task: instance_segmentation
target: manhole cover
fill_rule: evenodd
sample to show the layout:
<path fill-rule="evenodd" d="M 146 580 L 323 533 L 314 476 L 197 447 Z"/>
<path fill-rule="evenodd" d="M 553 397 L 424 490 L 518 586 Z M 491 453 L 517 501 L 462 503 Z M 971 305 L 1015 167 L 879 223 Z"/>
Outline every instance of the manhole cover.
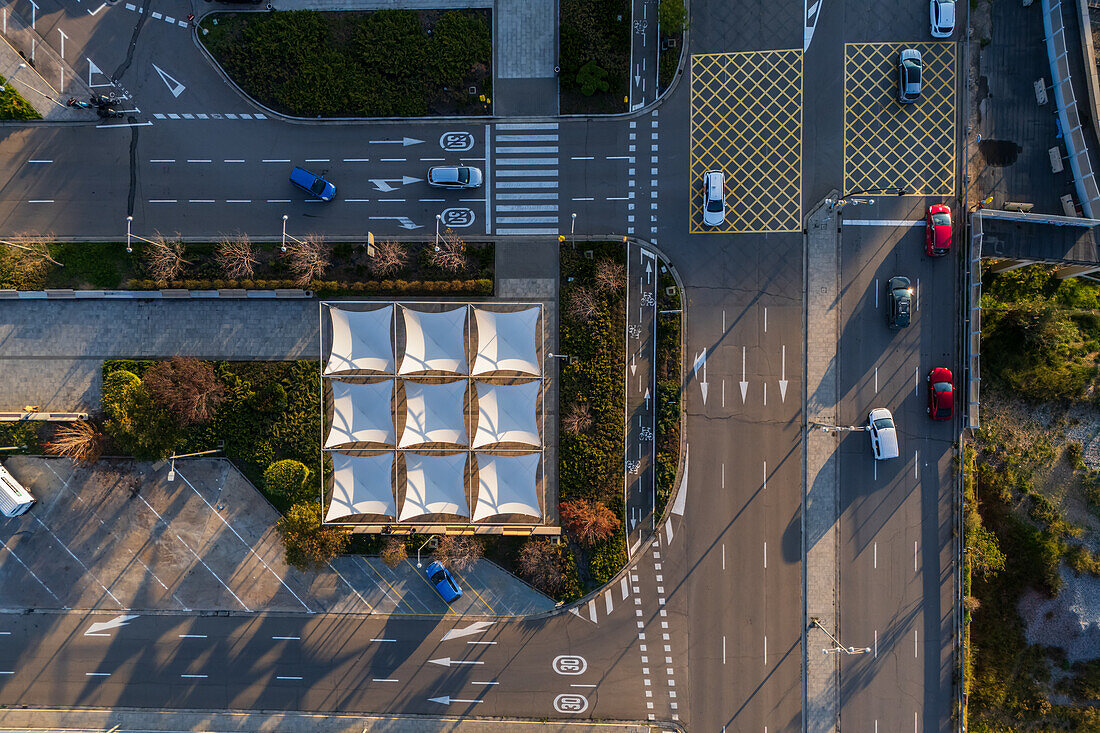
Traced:
<path fill-rule="evenodd" d="M 992 140 L 982 140 L 979 144 L 980 151 L 989 166 L 1007 166 L 1015 163 L 1020 153 L 1022 148 L 1012 141 Z"/>

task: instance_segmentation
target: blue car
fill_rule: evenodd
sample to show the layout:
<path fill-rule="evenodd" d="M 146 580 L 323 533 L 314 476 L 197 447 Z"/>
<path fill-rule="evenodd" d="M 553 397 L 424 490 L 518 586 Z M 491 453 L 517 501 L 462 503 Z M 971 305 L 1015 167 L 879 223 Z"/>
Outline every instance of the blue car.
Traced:
<path fill-rule="evenodd" d="M 324 179 L 300 167 L 294 167 L 290 175 L 290 181 L 295 185 L 323 201 L 329 202 L 334 198 L 336 191 L 335 186 Z"/>
<path fill-rule="evenodd" d="M 434 561 L 428 565 L 426 572 L 431 583 L 444 600 L 449 604 L 453 602 L 462 596 L 462 592 L 447 569 L 439 561 Z"/>

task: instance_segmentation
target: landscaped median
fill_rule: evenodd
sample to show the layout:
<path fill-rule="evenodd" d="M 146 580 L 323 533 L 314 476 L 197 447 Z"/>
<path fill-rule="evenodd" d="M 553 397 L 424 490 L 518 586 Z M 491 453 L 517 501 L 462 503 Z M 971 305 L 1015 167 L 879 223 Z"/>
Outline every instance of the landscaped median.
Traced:
<path fill-rule="evenodd" d="M 271 110 L 296 117 L 368 117 L 491 114 L 492 52 L 490 11 L 479 9 L 459 10 L 380 10 L 368 12 L 321 12 L 309 10 L 260 12 L 214 13 L 204 16 L 197 27 L 201 42 L 228 75 L 248 95 Z"/>
<path fill-rule="evenodd" d="M 0 77 L 0 115 L 0 120 L 37 120 L 42 118 L 32 105 L 7 81 Z"/>
<path fill-rule="evenodd" d="M 491 243 L 466 244 L 449 230 L 442 238 L 438 250 L 430 243 L 404 243 L 381 241 L 372 246 L 351 242 L 329 243 L 316 235 L 288 243 L 285 253 L 277 243 L 253 243 L 245 235 L 235 235 L 214 243 L 184 243 L 176 238 L 157 236 L 147 242 L 133 241 L 133 253 L 127 253 L 125 243 L 54 243 L 47 237 L 14 237 L 0 242 L 0 289 L 19 290 L 67 289 L 151 290 L 166 289 L 207 290 L 272 290 L 284 288 L 305 288 L 323 295 L 491 295 L 493 287 L 494 247 Z"/>

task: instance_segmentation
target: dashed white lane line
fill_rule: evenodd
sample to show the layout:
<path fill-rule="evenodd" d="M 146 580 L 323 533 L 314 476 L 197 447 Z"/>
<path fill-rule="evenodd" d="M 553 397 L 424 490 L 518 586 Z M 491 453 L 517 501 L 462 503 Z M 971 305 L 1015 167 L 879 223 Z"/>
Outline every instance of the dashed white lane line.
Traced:
<path fill-rule="evenodd" d="M 93 677 L 107 677 L 111 675 L 111 673 L 105 672 L 86 672 L 84 676 Z"/>
<path fill-rule="evenodd" d="M 495 645 L 499 642 L 493 641 L 467 641 L 466 643 L 469 645 Z"/>
<path fill-rule="evenodd" d="M 29 200 L 28 203 L 54 203 L 54 200 L 50 199 L 40 199 L 36 200 Z"/>
<path fill-rule="evenodd" d="M 177 199 L 152 199 L 148 202 L 152 204 L 157 203 L 177 203 Z"/>
<path fill-rule="evenodd" d="M 290 163 L 290 159 L 262 159 L 261 162 L 266 163 Z"/>
<path fill-rule="evenodd" d="M 27 163 L 30 164 L 49 164 L 54 161 L 51 159 L 41 159 L 39 160 L 28 160 Z"/>
<path fill-rule="evenodd" d="M 330 162 L 330 159 L 321 159 L 317 158 L 319 159 L 305 159 L 305 162 L 309 163 L 314 162 L 326 163 Z"/>
<path fill-rule="evenodd" d="M 176 163 L 175 159 L 151 159 L 149 163 L 153 164 L 157 164 Z"/>
<path fill-rule="evenodd" d="M 304 678 L 300 676 L 276 676 L 276 680 L 293 680 L 298 681 Z"/>
<path fill-rule="evenodd" d="M 223 159 L 223 163 L 232 164 L 243 163 L 247 162 L 243 159 Z"/>
<path fill-rule="evenodd" d="M 288 199 L 286 200 L 274 200 L 270 199 L 265 202 L 270 203 L 289 203 L 292 201 Z"/>
<path fill-rule="evenodd" d="M 398 679 L 382 678 L 373 678 L 372 680 L 373 682 L 388 683 L 396 683 L 400 681 Z"/>
<path fill-rule="evenodd" d="M 407 158 L 381 158 L 379 162 L 406 162 Z"/>
<path fill-rule="evenodd" d="M 370 158 L 345 158 L 342 162 L 369 162 Z"/>
<path fill-rule="evenodd" d="M 488 686 L 497 685 L 500 683 L 497 681 L 472 681 L 468 684 L 477 685 L 486 685 Z"/>
<path fill-rule="evenodd" d="M 227 202 L 225 203 L 251 203 L 251 199 L 240 200 L 236 200 L 230 199 L 225 201 Z"/>
<path fill-rule="evenodd" d="M 208 638 L 207 635 L 201 634 L 178 634 L 178 638 L 199 638 L 203 639 Z"/>
<path fill-rule="evenodd" d="M 370 641 L 380 643 L 395 643 L 398 639 L 380 638 L 371 638 Z"/>
<path fill-rule="evenodd" d="M 208 675 L 202 674 L 181 674 L 180 676 L 181 678 L 196 679 L 204 679 L 208 678 Z"/>
<path fill-rule="evenodd" d="M 0 675 L 13 675 L 16 673 L 13 671 L 0 671 Z"/>
<path fill-rule="evenodd" d="M 212 199 L 207 200 L 205 199 L 191 199 L 188 203 L 215 203 L 216 201 Z"/>
<path fill-rule="evenodd" d="M 187 163 L 212 163 L 212 159 L 187 159 Z"/>
<path fill-rule="evenodd" d="M 274 640 L 300 640 L 300 636 L 272 636 L 271 638 Z"/>

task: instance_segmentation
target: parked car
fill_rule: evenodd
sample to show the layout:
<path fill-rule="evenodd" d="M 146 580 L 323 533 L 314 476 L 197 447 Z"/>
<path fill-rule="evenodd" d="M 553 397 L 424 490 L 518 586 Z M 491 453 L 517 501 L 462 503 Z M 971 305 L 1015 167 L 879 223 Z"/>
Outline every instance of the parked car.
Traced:
<path fill-rule="evenodd" d="M 457 585 L 449 571 L 439 561 L 434 561 L 427 566 L 426 572 L 429 580 L 443 599 L 448 604 L 452 603 L 462 596 L 462 591 Z"/>
<path fill-rule="evenodd" d="M 919 51 L 915 49 L 903 49 L 899 55 L 899 103 L 910 103 L 915 102 L 920 98 L 921 92 L 922 59 Z"/>
<path fill-rule="evenodd" d="M 953 234 L 953 230 L 950 207 L 943 204 L 935 204 L 928 208 L 926 216 L 926 255 L 931 256 L 941 256 L 949 253 Z"/>
<path fill-rule="evenodd" d="M 328 202 L 334 198 L 336 191 L 335 186 L 324 179 L 300 167 L 294 167 L 290 175 L 290 181 L 295 185 L 321 200 Z"/>
<path fill-rule="evenodd" d="M 481 170 L 475 167 L 465 166 L 435 166 L 429 168 L 427 179 L 429 185 L 437 187 L 461 189 L 474 188 L 481 186 L 483 181 L 483 176 Z"/>
<path fill-rule="evenodd" d="M 876 460 L 884 460 L 899 457 L 899 448 L 896 429 L 891 412 L 885 408 L 875 408 L 869 412 L 867 428 L 870 436 L 873 455 Z"/>
<path fill-rule="evenodd" d="M 932 368 L 927 378 L 929 389 L 929 402 L 928 413 L 933 420 L 943 421 L 950 420 L 953 415 L 953 377 L 950 370 L 943 367 Z"/>
<path fill-rule="evenodd" d="M 707 226 L 719 226 L 724 222 L 725 212 L 724 189 L 724 172 L 719 170 L 712 170 L 705 173 L 703 179 L 704 204 L 703 209 L 703 223 Z"/>
<path fill-rule="evenodd" d="M 955 23 L 955 0 L 930 0 L 930 11 L 931 35 L 935 38 L 948 38 L 953 34 Z"/>
<path fill-rule="evenodd" d="M 912 290 L 910 280 L 902 276 L 894 276 L 887 282 L 887 308 L 888 326 L 892 329 L 899 329 L 909 327 L 911 320 L 911 310 Z"/>

